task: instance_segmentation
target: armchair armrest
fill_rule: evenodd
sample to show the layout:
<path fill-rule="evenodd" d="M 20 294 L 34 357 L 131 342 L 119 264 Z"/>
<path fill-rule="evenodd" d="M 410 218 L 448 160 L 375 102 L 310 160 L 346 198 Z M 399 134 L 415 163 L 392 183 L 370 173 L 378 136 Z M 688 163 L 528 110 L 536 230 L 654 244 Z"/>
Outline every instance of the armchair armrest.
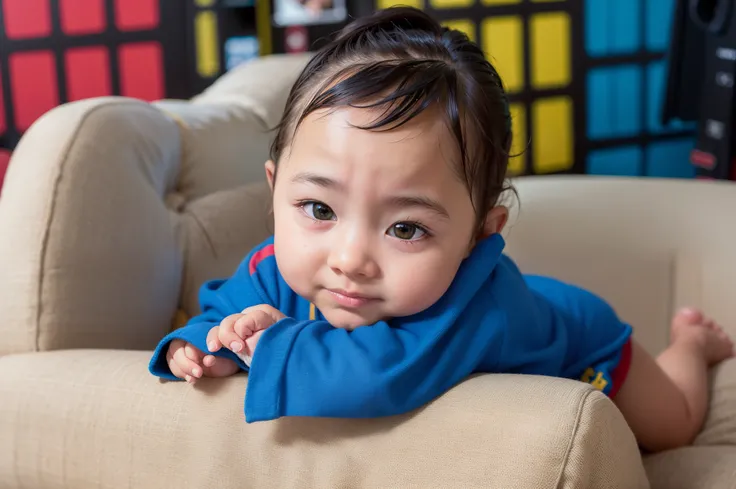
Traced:
<path fill-rule="evenodd" d="M 272 135 L 269 130 L 279 121 L 289 89 L 310 56 L 265 56 L 228 73 L 192 101 L 163 100 L 151 104 L 119 97 L 95 99 L 63 105 L 47 113 L 29 129 L 14 152 L 0 201 L 0 354 L 69 348 L 108 348 L 151 349 L 168 330 L 179 307 L 189 314 L 197 313 L 196 291 L 203 281 L 230 272 L 250 247 L 263 238 L 269 208 L 256 202 L 263 191 L 237 190 L 256 182 L 264 182 L 263 169 Z M 222 198 L 248 206 L 249 215 L 234 217 L 234 212 L 212 212 L 212 205 L 227 205 L 216 195 L 223 192 L 232 194 Z M 213 222 L 201 221 L 205 213 Z"/>
<path fill-rule="evenodd" d="M 359 487 L 578 488 L 643 489 L 649 487 L 635 440 L 615 404 L 586 384 L 562 379 L 512 375 L 480 375 L 467 380 L 422 409 L 405 415 L 378 419 L 345 419 L 285 418 L 270 422 L 246 424 L 243 418 L 243 398 L 247 376 L 241 374 L 225 379 L 202 379 L 195 387 L 182 382 L 161 382 L 146 371 L 149 352 L 89 351 L 46 352 L 0 358 L 0 395 L 9 400 L 0 409 L 0 453 L 14 453 L 14 457 L 0 457 L 0 480 L 15 480 L 18 485 L 42 489 L 60 480 L 73 480 L 80 488 L 104 480 L 109 487 L 219 487 L 224 489 L 244 487 Z M 45 447 L 42 471 L 37 452 L 39 444 Z M 69 440 L 70 433 L 84 444 Z"/>
<path fill-rule="evenodd" d="M 179 168 L 181 140 L 177 123 L 149 104 L 125 98 L 100 98 L 61 106 L 44 115 L 26 132 L 13 155 L 0 202 L 0 339 L 0 355 L 31 351 L 83 347 L 148 349 L 164 334 L 177 307 L 182 260 L 169 213 L 163 197 L 175 187 Z"/>

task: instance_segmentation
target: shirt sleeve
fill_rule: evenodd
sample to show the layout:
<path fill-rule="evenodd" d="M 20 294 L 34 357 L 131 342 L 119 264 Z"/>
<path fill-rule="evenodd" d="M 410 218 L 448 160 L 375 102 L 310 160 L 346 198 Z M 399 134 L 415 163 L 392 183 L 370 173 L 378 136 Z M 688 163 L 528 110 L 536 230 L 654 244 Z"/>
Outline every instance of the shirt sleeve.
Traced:
<path fill-rule="evenodd" d="M 199 299 L 202 313 L 189 319 L 185 326 L 169 333 L 158 344 L 149 363 L 149 370 L 153 375 L 170 380 L 180 380 L 172 374 L 167 364 L 166 355 L 169 343 L 175 339 L 180 339 L 192 344 L 203 352 L 208 352 L 205 339 L 211 328 L 219 324 L 228 315 L 238 313 L 248 307 L 261 304 L 268 304 L 276 308 L 280 306 L 279 301 L 284 295 L 282 282 L 278 280 L 278 274 L 273 253 L 273 240 L 269 239 L 251 252 L 239 266 L 233 276 L 225 280 L 220 279 L 207 282 L 200 288 Z M 238 355 L 223 347 L 213 355 L 230 359 L 236 362 L 242 369 L 247 371 L 248 367 Z"/>
<path fill-rule="evenodd" d="M 270 420 L 283 416 L 336 417 L 356 418 L 386 416 L 407 412 L 423 405 L 445 392 L 481 366 L 490 371 L 503 345 L 506 313 L 494 303 L 493 272 L 503 247 L 503 239 L 497 234 L 477 244 L 473 253 L 462 265 L 448 292 L 434 305 L 420 314 L 349 331 L 335 328 L 323 321 L 298 321 L 290 318 L 284 319 L 264 332 L 255 351 L 250 370 L 246 398 L 246 422 Z"/>

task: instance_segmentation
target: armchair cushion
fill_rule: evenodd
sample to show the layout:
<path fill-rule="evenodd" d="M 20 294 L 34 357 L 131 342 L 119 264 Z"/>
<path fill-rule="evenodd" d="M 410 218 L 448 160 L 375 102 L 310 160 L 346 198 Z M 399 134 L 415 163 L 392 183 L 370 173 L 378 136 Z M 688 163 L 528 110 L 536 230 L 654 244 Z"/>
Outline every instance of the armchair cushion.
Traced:
<path fill-rule="evenodd" d="M 0 397 L 7 400 L 0 409 L 0 452 L 13 455 L 0 458 L 0 477 L 19 487 L 95 487 L 104 482 L 105 487 L 258 488 L 304 487 L 376 488 L 519 487 L 641 489 L 649 487 L 635 441 L 620 412 L 605 396 L 583 383 L 568 380 L 516 375 L 481 375 L 469 379 L 424 408 L 402 416 L 362 420 L 287 418 L 265 423 L 246 424 L 243 419 L 242 395 L 247 377 L 243 373 L 227 379 L 205 379 L 193 387 L 183 382 L 161 382 L 146 372 L 147 352 L 89 350 L 34 353 L 0 358 Z"/>

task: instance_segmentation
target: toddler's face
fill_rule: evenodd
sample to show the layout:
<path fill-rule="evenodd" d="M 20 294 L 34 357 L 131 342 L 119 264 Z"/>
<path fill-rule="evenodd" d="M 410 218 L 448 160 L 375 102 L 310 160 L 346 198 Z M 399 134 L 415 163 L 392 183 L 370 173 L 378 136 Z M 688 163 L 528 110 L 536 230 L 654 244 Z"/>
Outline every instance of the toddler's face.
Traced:
<path fill-rule="evenodd" d="M 445 293 L 472 244 L 475 227 L 475 214 L 467 188 L 460 180 L 455 170 L 459 155 L 455 141 L 442 119 L 429 110 L 402 127 L 384 132 L 359 129 L 350 125 L 369 125 L 379 114 L 371 109 L 344 108 L 310 115 L 301 124 L 290 148 L 285 151 L 277 171 L 273 195 L 275 226 L 275 256 L 284 279 L 295 292 L 313 303 L 333 326 L 351 329 L 385 319 L 415 314 L 429 307 Z M 269 162 L 266 166 L 270 181 L 273 176 L 273 164 Z"/>

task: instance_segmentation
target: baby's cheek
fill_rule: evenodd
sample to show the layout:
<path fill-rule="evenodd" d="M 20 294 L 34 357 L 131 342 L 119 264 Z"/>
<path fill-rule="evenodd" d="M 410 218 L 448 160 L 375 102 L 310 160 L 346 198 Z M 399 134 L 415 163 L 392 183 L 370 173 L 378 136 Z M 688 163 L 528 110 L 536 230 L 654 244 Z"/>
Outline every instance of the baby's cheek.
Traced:
<path fill-rule="evenodd" d="M 417 269 L 415 273 L 407 274 L 400 284 L 396 283 L 393 287 L 396 307 L 402 310 L 396 312 L 393 316 L 406 316 L 418 313 L 427 309 L 440 299 L 448 289 L 454 277 L 455 273 L 450 270 L 442 269 L 434 269 L 428 267 Z"/>
<path fill-rule="evenodd" d="M 307 297 L 311 291 L 312 277 L 314 277 L 314 270 L 311 269 L 308 257 L 302 255 L 296 247 L 289 247 L 277 246 L 275 254 L 278 268 L 284 280 L 294 292 L 303 297 Z"/>

